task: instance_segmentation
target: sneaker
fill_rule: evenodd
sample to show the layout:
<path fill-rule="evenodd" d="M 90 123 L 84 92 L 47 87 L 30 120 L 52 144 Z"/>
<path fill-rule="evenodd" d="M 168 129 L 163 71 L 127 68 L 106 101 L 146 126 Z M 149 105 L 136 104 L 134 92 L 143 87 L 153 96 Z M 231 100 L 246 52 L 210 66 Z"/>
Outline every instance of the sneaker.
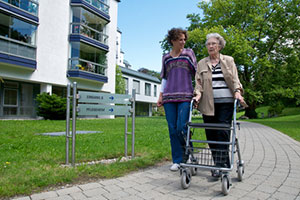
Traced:
<path fill-rule="evenodd" d="M 180 165 L 176 163 L 174 163 L 170 168 L 171 171 L 178 171 L 180 167 Z"/>

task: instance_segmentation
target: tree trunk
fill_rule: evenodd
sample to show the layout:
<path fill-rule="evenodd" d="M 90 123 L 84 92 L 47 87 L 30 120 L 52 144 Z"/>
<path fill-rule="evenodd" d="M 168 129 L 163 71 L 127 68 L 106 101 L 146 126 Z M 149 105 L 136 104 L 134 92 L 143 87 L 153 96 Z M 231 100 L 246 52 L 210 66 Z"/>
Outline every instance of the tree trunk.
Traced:
<path fill-rule="evenodd" d="M 257 118 L 257 114 L 255 110 L 256 108 L 256 103 L 251 103 L 245 110 L 245 117 L 246 115 L 249 119 L 253 119 Z"/>

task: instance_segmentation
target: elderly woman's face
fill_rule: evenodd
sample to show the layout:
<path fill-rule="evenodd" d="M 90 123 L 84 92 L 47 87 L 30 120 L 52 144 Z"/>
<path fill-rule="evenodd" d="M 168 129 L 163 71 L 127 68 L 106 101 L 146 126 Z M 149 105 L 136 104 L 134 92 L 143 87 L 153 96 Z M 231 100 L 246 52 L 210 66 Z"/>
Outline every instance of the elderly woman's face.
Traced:
<path fill-rule="evenodd" d="M 206 45 L 209 55 L 211 55 L 218 54 L 221 48 L 220 47 L 218 39 L 217 39 L 213 37 L 211 38 L 209 38 L 206 43 Z"/>

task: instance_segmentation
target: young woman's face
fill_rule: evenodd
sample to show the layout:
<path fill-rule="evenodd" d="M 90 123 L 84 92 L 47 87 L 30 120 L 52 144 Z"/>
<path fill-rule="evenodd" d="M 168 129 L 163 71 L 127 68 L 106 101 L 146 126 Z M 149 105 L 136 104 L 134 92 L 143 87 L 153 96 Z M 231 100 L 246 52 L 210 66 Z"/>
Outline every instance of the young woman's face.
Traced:
<path fill-rule="evenodd" d="M 185 35 L 184 34 L 180 34 L 179 38 L 176 40 L 172 40 L 173 48 L 182 49 L 184 48 L 186 41 Z"/>
<path fill-rule="evenodd" d="M 211 55 L 218 54 L 221 49 L 219 43 L 218 39 L 217 39 L 213 37 L 211 38 L 209 38 L 206 43 L 206 45 L 209 55 Z"/>

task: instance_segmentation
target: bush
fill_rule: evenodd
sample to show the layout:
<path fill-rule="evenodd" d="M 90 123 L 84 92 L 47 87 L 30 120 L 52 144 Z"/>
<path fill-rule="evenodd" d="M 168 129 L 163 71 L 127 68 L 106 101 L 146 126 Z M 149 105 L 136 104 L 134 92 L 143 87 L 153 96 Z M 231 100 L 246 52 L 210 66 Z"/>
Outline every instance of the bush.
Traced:
<path fill-rule="evenodd" d="M 53 94 L 51 95 L 47 93 L 38 94 L 36 99 L 38 106 L 37 111 L 37 115 L 43 117 L 44 119 L 57 120 L 62 120 L 66 119 L 66 98 L 64 98 L 60 97 L 55 94 Z"/>
<path fill-rule="evenodd" d="M 152 111 L 152 115 L 155 116 L 165 116 L 165 114 L 163 106 L 160 107 L 159 108 L 158 106 L 157 111 L 153 109 Z"/>
<path fill-rule="evenodd" d="M 268 112 L 269 117 L 277 116 L 282 113 L 282 112 L 284 108 L 284 107 L 283 103 L 279 102 L 278 102 L 274 104 L 269 107 Z"/>

